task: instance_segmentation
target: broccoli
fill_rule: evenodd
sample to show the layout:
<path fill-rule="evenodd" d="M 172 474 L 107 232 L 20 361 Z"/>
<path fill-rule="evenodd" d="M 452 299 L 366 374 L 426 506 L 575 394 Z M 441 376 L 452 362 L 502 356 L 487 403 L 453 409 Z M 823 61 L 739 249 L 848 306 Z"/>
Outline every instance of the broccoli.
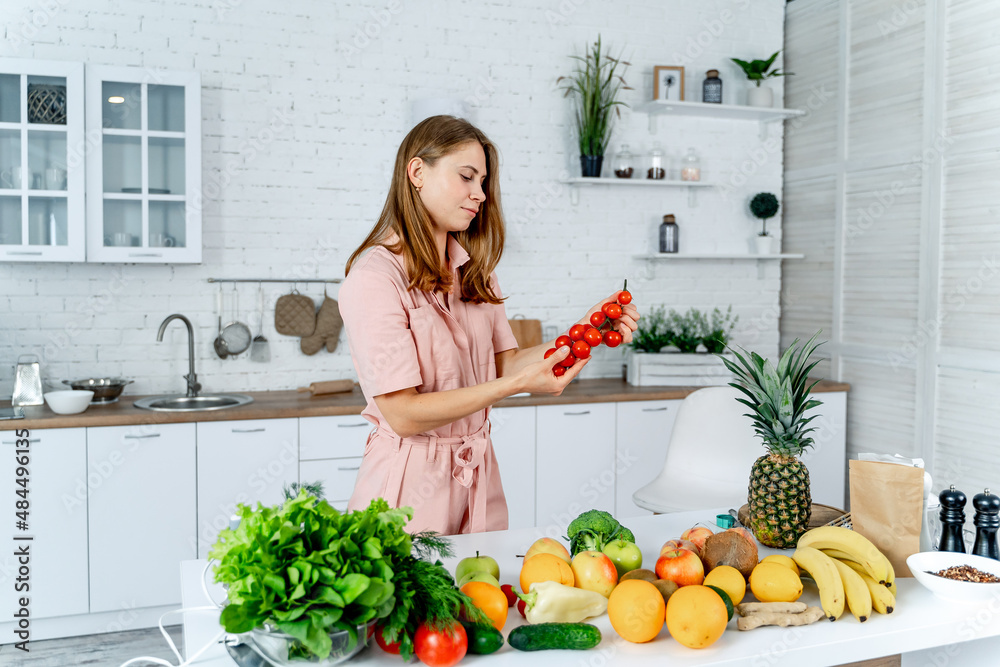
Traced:
<path fill-rule="evenodd" d="M 604 511 L 593 509 L 581 514 L 568 525 L 567 532 L 571 547 L 571 554 L 575 555 L 580 552 L 590 550 L 601 552 L 606 544 L 616 539 L 623 539 L 630 542 L 635 542 L 633 533 L 622 525 L 610 514 Z"/>

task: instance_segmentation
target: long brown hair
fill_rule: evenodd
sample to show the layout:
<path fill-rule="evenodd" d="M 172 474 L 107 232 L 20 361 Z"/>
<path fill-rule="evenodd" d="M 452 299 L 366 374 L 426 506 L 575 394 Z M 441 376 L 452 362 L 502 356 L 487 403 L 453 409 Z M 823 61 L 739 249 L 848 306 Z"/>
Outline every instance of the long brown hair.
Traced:
<path fill-rule="evenodd" d="M 490 276 L 501 258 L 505 240 L 505 228 L 501 207 L 499 181 L 499 162 L 496 149 L 486 135 L 466 120 L 440 114 L 423 120 L 408 133 L 397 153 L 389 192 L 379 219 L 365 240 L 349 258 L 345 270 L 345 276 L 363 252 L 374 246 L 385 245 L 391 252 L 403 255 L 407 269 L 410 289 L 451 292 L 452 276 L 440 260 L 433 236 L 430 217 L 407 173 L 408 164 L 416 156 L 432 166 L 441 158 L 469 142 L 478 142 L 484 150 L 487 168 L 483 189 L 486 198 L 477 215 L 466 230 L 455 234 L 458 241 L 468 252 L 471 258 L 459 270 L 460 295 L 463 300 L 478 303 L 498 304 L 503 302 L 490 286 Z M 383 242 L 394 231 L 400 241 L 390 246 Z"/>

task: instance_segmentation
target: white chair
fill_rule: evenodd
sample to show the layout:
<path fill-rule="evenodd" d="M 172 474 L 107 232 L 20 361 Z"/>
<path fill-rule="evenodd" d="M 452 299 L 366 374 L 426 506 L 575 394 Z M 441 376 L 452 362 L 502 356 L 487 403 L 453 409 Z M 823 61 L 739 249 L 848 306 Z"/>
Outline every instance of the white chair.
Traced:
<path fill-rule="evenodd" d="M 667 513 L 721 507 L 737 509 L 746 503 L 752 464 L 766 451 L 760 438 L 755 434 L 752 421 L 746 414 L 751 410 L 735 399 L 745 396 L 733 387 L 725 386 L 700 389 L 687 396 L 679 408 L 670 437 L 663 469 L 653 481 L 633 493 L 633 501 L 638 507 L 658 513 Z"/>

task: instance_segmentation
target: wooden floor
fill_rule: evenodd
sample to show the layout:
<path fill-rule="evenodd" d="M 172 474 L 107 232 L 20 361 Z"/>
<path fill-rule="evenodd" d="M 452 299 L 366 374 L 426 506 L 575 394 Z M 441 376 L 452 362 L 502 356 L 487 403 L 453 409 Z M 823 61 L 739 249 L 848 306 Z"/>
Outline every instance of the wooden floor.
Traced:
<path fill-rule="evenodd" d="M 15 648 L 13 644 L 0 645 L 0 665 L 7 667 L 67 667 L 81 665 L 99 667 L 117 667 L 130 659 L 142 656 L 158 657 L 174 664 L 178 663 L 158 628 L 31 642 L 27 645 L 30 651 L 26 653 Z M 181 625 L 166 627 L 178 649 L 183 654 Z M 151 666 L 157 664 L 147 661 L 132 663 L 131 667 Z"/>

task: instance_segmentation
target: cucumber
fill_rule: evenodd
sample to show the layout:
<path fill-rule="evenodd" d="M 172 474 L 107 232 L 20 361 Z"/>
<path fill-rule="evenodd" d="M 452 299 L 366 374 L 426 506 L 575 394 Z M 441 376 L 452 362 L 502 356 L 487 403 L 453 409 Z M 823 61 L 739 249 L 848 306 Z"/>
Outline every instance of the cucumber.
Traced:
<path fill-rule="evenodd" d="M 583 650 L 594 648 L 601 642 L 601 632 L 596 626 L 585 623 L 539 623 L 541 624 L 517 626 L 508 634 L 508 642 L 513 648 L 523 651 L 531 651 L 553 649 L 560 649 Z"/>
<path fill-rule="evenodd" d="M 462 624 L 466 631 L 468 642 L 468 652 L 474 654 L 478 654 L 482 655 L 494 653 L 502 647 L 504 643 L 503 635 L 494 626 L 480 623 L 473 623 L 463 622 Z"/>

